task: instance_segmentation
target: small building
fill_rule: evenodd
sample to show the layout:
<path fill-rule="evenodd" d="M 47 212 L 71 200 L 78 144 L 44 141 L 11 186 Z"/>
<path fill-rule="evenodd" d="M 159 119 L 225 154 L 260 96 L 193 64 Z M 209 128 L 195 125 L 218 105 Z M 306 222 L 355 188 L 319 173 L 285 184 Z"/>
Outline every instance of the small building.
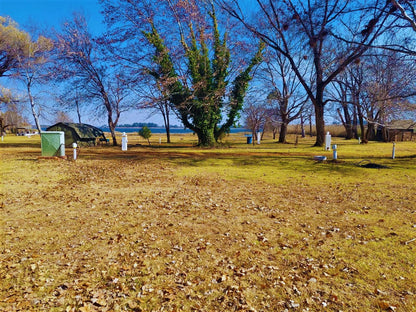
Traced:
<path fill-rule="evenodd" d="M 60 122 L 56 124 L 51 126 L 46 129 L 48 131 L 63 131 L 65 134 L 65 146 L 71 146 L 74 142 L 78 144 L 95 145 L 97 141 L 101 141 L 105 142 L 107 141 L 105 137 L 104 132 L 100 129 L 91 125 L 87 124 L 79 123 L 68 123 Z"/>
<path fill-rule="evenodd" d="M 387 139 L 389 142 L 396 141 L 411 141 L 416 139 L 416 122 L 412 120 L 394 120 L 392 121 L 386 125 L 386 131 Z"/>

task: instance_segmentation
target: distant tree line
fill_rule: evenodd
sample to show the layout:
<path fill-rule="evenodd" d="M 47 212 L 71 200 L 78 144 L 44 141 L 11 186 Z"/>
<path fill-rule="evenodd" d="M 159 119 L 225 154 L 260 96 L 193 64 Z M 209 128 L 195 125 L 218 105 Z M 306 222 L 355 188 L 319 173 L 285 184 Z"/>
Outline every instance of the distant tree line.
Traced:
<path fill-rule="evenodd" d="M 131 124 L 121 124 L 117 126 L 120 127 L 132 127 L 136 128 L 147 127 L 151 128 L 154 127 L 159 127 L 159 125 L 155 123 L 147 123 L 135 122 Z"/>
<path fill-rule="evenodd" d="M 113 144 L 117 145 L 115 130 L 122 115 L 134 109 L 150 109 L 162 116 L 169 143 L 171 120 L 173 115 L 196 134 L 200 146 L 213 146 L 241 120 L 254 132 L 266 129 L 272 131 L 278 142 L 285 143 L 288 124 L 298 122 L 304 135 L 306 124 L 316 127 L 316 147 L 324 144 L 325 120 L 328 116 L 344 125 L 347 140 L 361 135 L 363 142 L 374 139 L 378 129 L 393 119 L 415 117 L 416 50 L 415 45 L 416 20 L 413 0 L 377 0 L 362 1 L 348 0 L 258 0 L 249 2 L 238 0 L 168 0 L 164 1 L 136 0 L 101 0 L 102 12 L 107 28 L 102 34 L 92 35 L 88 29 L 88 24 L 83 14 L 75 13 L 56 30 L 47 33 L 25 32 L 9 17 L 0 17 L 0 78 L 20 81 L 20 90 L 0 89 L 1 124 L 3 129 L 5 112 L 13 111 L 22 116 L 25 109 L 29 109 L 39 130 L 39 117 L 49 113 L 68 120 L 68 112 L 76 113 L 81 123 L 81 114 L 87 111 L 100 118 L 105 117 L 112 136 Z M 133 123 L 134 127 L 150 126 L 149 123 Z M 52 98 L 55 108 L 46 107 Z"/>

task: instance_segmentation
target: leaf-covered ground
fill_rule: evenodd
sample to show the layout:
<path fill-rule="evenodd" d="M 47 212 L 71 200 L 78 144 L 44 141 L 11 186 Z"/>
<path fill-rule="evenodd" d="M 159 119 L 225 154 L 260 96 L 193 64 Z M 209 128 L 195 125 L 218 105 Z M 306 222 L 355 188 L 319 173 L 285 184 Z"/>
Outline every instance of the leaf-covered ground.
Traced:
<path fill-rule="evenodd" d="M 416 185 L 415 157 L 400 158 L 386 170 L 359 168 L 347 160 L 336 164 L 316 163 L 303 154 L 272 155 L 273 151 L 252 153 L 235 150 L 164 149 L 133 147 L 124 153 L 113 147 L 84 149 L 77 161 L 48 160 L 36 159 L 41 150 L 34 146 L 2 145 L 1 149 L 0 230 L 0 311 L 390 311 L 416 311 Z"/>

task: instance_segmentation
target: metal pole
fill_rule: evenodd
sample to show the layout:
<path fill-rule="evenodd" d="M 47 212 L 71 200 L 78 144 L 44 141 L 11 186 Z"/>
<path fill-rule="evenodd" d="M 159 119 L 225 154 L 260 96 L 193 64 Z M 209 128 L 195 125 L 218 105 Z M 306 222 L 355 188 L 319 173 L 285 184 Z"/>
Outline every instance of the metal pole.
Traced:
<path fill-rule="evenodd" d="M 333 145 L 332 147 L 333 151 L 333 159 L 336 160 L 337 160 L 337 145 Z"/>
<path fill-rule="evenodd" d="M 396 144 L 394 141 L 393 145 L 392 154 L 392 159 L 395 159 L 395 154 Z"/>

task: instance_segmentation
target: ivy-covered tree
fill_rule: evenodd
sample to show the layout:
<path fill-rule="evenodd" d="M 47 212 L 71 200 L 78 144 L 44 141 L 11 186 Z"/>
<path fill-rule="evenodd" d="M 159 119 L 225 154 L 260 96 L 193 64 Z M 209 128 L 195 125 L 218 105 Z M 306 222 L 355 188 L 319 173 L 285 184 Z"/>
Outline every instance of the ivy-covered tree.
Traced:
<path fill-rule="evenodd" d="M 259 49 L 246 68 L 240 72 L 232 82 L 232 89 L 226 102 L 226 97 L 228 84 L 230 60 L 230 51 L 227 46 L 226 35 L 221 38 L 215 13 L 213 8 L 210 14 L 212 21 L 213 34 L 212 53 L 209 48 L 207 37 L 202 27 L 198 31 L 198 37 L 191 24 L 189 25 L 190 35 L 189 44 L 182 33 L 181 39 L 187 61 L 189 77 L 179 77 L 175 69 L 169 50 L 153 23 L 150 32 L 144 32 L 147 39 L 155 49 L 153 60 L 156 66 L 150 74 L 159 81 L 164 93 L 168 97 L 183 125 L 197 134 L 200 146 L 213 146 L 223 134 L 228 132 L 237 119 L 241 110 L 248 85 L 252 78 L 250 74 L 254 66 L 260 63 L 262 59 L 263 44 L 260 45 Z M 184 83 L 184 80 L 189 81 L 189 84 Z"/>

